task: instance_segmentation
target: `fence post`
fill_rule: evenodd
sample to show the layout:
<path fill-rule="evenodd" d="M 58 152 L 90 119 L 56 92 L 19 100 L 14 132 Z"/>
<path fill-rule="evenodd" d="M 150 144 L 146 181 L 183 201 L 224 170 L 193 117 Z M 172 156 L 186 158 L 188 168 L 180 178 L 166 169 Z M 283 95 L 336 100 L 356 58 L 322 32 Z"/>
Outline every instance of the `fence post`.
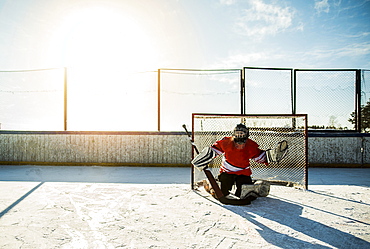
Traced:
<path fill-rule="evenodd" d="M 355 87 L 356 91 L 355 96 L 355 108 L 356 118 L 355 129 L 359 132 L 361 133 L 361 94 L 361 70 L 356 70 L 356 78 Z"/>
<path fill-rule="evenodd" d="M 157 109 L 158 107 L 157 112 L 157 130 L 159 131 L 161 130 L 160 123 L 161 115 L 160 110 L 161 112 L 160 99 L 161 95 L 160 94 L 161 88 L 161 84 L 160 79 L 161 69 L 158 69 L 158 77 L 157 81 L 158 79 L 157 86 Z"/>
<path fill-rule="evenodd" d="M 67 96 L 68 98 L 67 91 L 67 67 L 64 67 L 64 131 L 67 131 L 67 113 L 68 109 L 67 111 L 68 106 L 67 103 L 68 99 Z"/>
<path fill-rule="evenodd" d="M 292 113 L 293 115 L 296 114 L 296 69 L 293 69 L 291 72 L 291 98 L 292 104 L 291 102 L 292 108 Z"/>
<path fill-rule="evenodd" d="M 241 106 L 241 114 L 245 114 L 246 113 L 245 100 L 246 102 L 245 95 L 245 78 L 244 76 L 245 72 L 244 67 L 240 72 L 240 78 L 241 82 L 240 87 L 240 92 L 241 96 L 240 94 Z"/>

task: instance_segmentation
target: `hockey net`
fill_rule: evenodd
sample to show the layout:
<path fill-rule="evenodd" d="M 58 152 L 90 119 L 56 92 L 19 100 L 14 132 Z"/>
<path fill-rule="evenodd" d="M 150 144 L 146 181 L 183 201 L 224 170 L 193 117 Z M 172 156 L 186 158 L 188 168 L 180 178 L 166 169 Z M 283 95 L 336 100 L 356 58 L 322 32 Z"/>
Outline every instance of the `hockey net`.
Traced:
<path fill-rule="evenodd" d="M 273 149 L 279 141 L 286 140 L 288 143 L 288 151 L 284 158 L 279 162 L 273 162 L 268 165 L 257 163 L 251 160 L 252 180 L 264 180 L 268 181 L 272 184 L 276 184 L 307 189 L 307 163 L 307 114 L 293 115 L 250 115 L 216 114 L 192 114 L 192 133 L 194 142 L 199 151 L 226 136 L 231 136 L 233 130 L 237 124 L 242 123 L 246 125 L 250 130 L 250 134 L 249 138 L 257 142 L 262 150 Z M 194 168 L 192 171 L 192 187 L 196 186 L 206 179 L 205 173 Z M 219 173 L 219 170 L 223 156 L 222 155 L 215 158 L 208 167 L 216 179 Z"/>

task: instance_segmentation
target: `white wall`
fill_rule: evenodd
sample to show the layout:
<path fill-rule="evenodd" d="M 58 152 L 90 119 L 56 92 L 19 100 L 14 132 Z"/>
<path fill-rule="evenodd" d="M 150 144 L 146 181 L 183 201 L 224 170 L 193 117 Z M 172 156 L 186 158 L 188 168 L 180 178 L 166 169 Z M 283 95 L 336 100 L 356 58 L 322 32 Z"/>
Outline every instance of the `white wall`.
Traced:
<path fill-rule="evenodd" d="M 0 164 L 43 164 L 90 165 L 94 164 L 107 165 L 183 166 L 189 166 L 191 158 L 191 145 L 186 135 L 180 132 L 176 133 L 172 132 L 148 133 L 142 132 L 137 134 L 133 133 L 95 133 L 54 132 L 34 133 L 9 132 L 0 134 Z M 308 137 L 308 159 L 310 166 L 370 166 L 370 137 L 364 136 L 321 136 L 321 137 Z"/>

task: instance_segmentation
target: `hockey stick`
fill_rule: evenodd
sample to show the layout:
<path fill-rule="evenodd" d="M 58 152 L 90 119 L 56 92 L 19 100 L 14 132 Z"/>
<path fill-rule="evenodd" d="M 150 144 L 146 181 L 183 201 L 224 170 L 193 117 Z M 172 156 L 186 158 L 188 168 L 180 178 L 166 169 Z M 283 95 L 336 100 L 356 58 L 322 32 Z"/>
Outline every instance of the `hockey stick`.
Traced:
<path fill-rule="evenodd" d="M 199 153 L 199 151 L 196 146 L 188 130 L 187 129 L 186 125 L 184 123 L 182 127 L 184 128 L 184 129 L 190 141 L 193 146 L 193 147 L 195 150 L 198 155 Z"/>
<path fill-rule="evenodd" d="M 221 190 L 212 173 L 206 168 L 202 169 L 215 192 L 216 199 L 217 198 L 221 203 L 225 204 L 234 205 L 248 205 L 252 202 L 248 199 L 229 199 L 225 197 Z M 187 129 L 185 124 L 184 123 L 183 127 L 193 147 L 197 154 L 199 154 L 199 151 L 195 144 L 193 139 L 192 139 L 191 135 Z"/>

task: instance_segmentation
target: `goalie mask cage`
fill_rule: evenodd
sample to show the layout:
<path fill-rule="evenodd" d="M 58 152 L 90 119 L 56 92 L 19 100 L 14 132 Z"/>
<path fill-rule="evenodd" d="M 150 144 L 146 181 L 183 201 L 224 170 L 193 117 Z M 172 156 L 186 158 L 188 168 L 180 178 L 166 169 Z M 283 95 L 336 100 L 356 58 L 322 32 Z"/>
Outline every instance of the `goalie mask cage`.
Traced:
<path fill-rule="evenodd" d="M 252 171 L 252 180 L 264 180 L 268 181 L 272 184 L 291 186 L 307 189 L 308 185 L 307 164 L 307 114 L 287 115 L 259 115 L 223 114 L 198 114 L 196 113 L 192 115 L 192 132 L 193 140 L 199 151 L 226 136 L 232 136 L 232 132 L 237 124 L 242 123 L 248 127 L 250 132 L 249 138 L 253 140 L 259 144 L 260 149 L 265 150 L 275 148 L 278 142 L 285 140 L 288 142 L 288 151 L 284 158 L 279 162 L 273 162 L 268 165 L 257 163 L 251 160 L 250 164 Z M 206 177 L 203 171 L 192 168 L 192 188 L 199 185 Z M 209 169 L 217 180 L 223 155 L 214 159 L 210 164 Z"/>

